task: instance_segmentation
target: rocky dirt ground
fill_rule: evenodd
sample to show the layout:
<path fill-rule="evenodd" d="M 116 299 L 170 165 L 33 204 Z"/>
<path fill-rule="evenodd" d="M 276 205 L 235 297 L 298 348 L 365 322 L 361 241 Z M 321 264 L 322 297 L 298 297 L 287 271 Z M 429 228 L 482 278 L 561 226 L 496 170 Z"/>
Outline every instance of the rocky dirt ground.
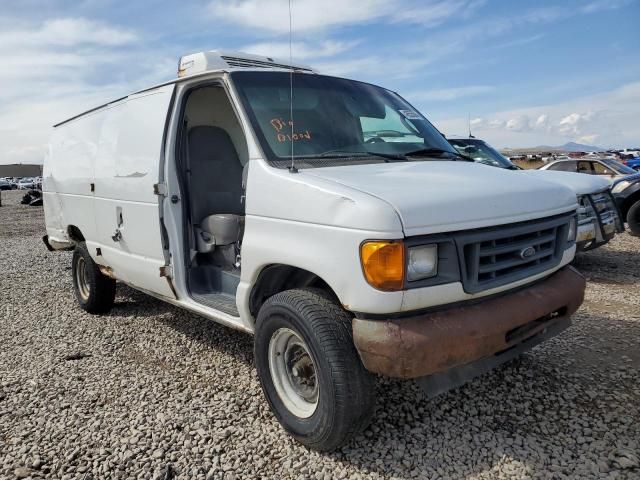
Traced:
<path fill-rule="evenodd" d="M 375 419 L 364 434 L 336 453 L 320 455 L 297 444 L 279 427 L 264 400 L 253 365 L 251 337 L 217 325 L 119 285 L 116 308 L 107 316 L 94 317 L 78 309 L 72 294 L 69 253 L 47 253 L 40 238 L 44 233 L 42 208 L 18 205 L 19 192 L 3 192 L 3 205 L 0 209 L 0 478 L 197 478 L 206 479 L 271 478 L 349 479 L 370 478 L 639 478 L 640 408 L 640 239 L 623 234 L 606 247 L 581 256 L 575 264 L 590 278 L 586 300 L 569 330 L 519 359 L 459 389 L 426 402 L 412 383 L 380 379 Z"/>

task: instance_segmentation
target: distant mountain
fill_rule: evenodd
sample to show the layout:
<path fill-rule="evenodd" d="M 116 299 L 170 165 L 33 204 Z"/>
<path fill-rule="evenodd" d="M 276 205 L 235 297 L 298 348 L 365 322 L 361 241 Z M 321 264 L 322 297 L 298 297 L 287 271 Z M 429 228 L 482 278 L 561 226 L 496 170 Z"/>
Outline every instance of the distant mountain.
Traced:
<path fill-rule="evenodd" d="M 574 152 L 578 152 L 601 151 L 605 150 L 604 148 L 597 146 L 582 144 L 574 142 L 568 142 L 563 145 L 559 146 L 548 146 L 544 145 L 533 148 L 536 150 L 557 150 Z"/>
<path fill-rule="evenodd" d="M 521 148 L 507 149 L 505 150 L 520 151 L 535 151 L 539 152 L 550 151 L 582 152 L 601 151 L 607 150 L 602 147 L 590 145 L 582 144 L 574 142 L 569 142 L 565 144 L 560 146 L 554 146 L 542 145 L 534 147 L 528 148 Z"/>
<path fill-rule="evenodd" d="M 565 144 L 556 148 L 568 151 L 602 151 L 606 149 L 598 146 L 588 145 L 578 143 L 574 142 L 569 142 Z"/>

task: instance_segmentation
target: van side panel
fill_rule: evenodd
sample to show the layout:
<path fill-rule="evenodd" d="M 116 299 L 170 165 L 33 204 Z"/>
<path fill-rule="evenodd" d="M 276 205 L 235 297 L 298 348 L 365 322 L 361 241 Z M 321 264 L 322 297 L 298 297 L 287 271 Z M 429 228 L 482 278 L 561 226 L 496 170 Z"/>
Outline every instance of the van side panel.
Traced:
<path fill-rule="evenodd" d="M 102 247 L 102 257 L 96 261 L 112 268 L 116 277 L 133 285 L 163 296 L 174 297 L 166 278 L 160 277 L 160 267 L 165 265 L 160 226 L 159 198 L 154 192 L 154 184 L 159 183 L 160 159 L 166 119 L 173 92 L 174 84 L 155 89 L 131 96 L 121 103 L 108 109 L 101 133 L 99 161 L 96 165 L 95 186 L 95 218 L 98 223 L 97 242 Z M 113 239 L 117 231 L 120 236 L 118 242 Z"/>
<path fill-rule="evenodd" d="M 43 191 L 46 227 L 51 240 L 63 243 L 68 241 L 67 228 L 71 225 L 77 227 L 85 238 L 95 238 L 96 228 L 93 212 L 93 194 L 91 189 L 101 127 L 105 117 L 103 112 L 94 112 L 56 128 L 50 140 L 48 155 L 45 159 L 43 177 Z"/>

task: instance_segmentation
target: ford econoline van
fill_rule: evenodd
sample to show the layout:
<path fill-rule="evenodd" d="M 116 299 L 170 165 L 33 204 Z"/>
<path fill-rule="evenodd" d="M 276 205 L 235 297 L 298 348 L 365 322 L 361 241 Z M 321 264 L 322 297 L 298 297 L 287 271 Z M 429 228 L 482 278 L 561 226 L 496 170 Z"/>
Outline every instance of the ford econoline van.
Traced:
<path fill-rule="evenodd" d="M 585 280 L 570 265 L 576 250 L 576 194 L 565 186 L 476 164 L 459 154 L 419 111 L 394 92 L 367 83 L 320 74 L 311 68 L 267 57 L 211 51 L 182 57 L 177 79 L 129 95 L 55 125 L 44 167 L 45 242 L 50 249 L 73 249 L 72 272 L 75 295 L 81 307 L 92 314 L 106 312 L 113 306 L 116 280 L 212 320 L 254 335 L 255 364 L 267 402 L 284 428 L 300 442 L 319 451 L 335 449 L 367 426 L 374 411 L 376 374 L 418 381 L 430 396 L 459 385 L 564 330 L 583 299 Z"/>

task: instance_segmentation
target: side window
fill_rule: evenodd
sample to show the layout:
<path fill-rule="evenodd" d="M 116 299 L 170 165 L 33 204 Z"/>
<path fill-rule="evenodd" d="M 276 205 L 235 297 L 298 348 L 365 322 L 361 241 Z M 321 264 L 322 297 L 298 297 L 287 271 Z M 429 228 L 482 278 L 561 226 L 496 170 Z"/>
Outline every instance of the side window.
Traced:
<path fill-rule="evenodd" d="M 425 140 L 418 135 L 417 131 L 410 127 L 408 123 L 403 122 L 403 116 L 388 106 L 385 106 L 385 118 L 360 117 L 360 122 L 364 141 L 374 142 L 379 141 L 392 142 L 421 143 Z"/>
<path fill-rule="evenodd" d="M 551 170 L 562 171 L 572 172 L 576 172 L 576 162 L 574 161 L 566 161 L 564 162 L 559 162 L 555 164 L 553 164 L 550 168 Z"/>
<path fill-rule="evenodd" d="M 594 174 L 592 166 L 592 163 L 587 161 L 581 161 L 576 163 L 578 163 L 578 173 L 581 173 Z"/>
<path fill-rule="evenodd" d="M 612 175 L 613 173 L 611 170 L 604 165 L 599 162 L 592 162 L 594 173 L 597 175 Z"/>

